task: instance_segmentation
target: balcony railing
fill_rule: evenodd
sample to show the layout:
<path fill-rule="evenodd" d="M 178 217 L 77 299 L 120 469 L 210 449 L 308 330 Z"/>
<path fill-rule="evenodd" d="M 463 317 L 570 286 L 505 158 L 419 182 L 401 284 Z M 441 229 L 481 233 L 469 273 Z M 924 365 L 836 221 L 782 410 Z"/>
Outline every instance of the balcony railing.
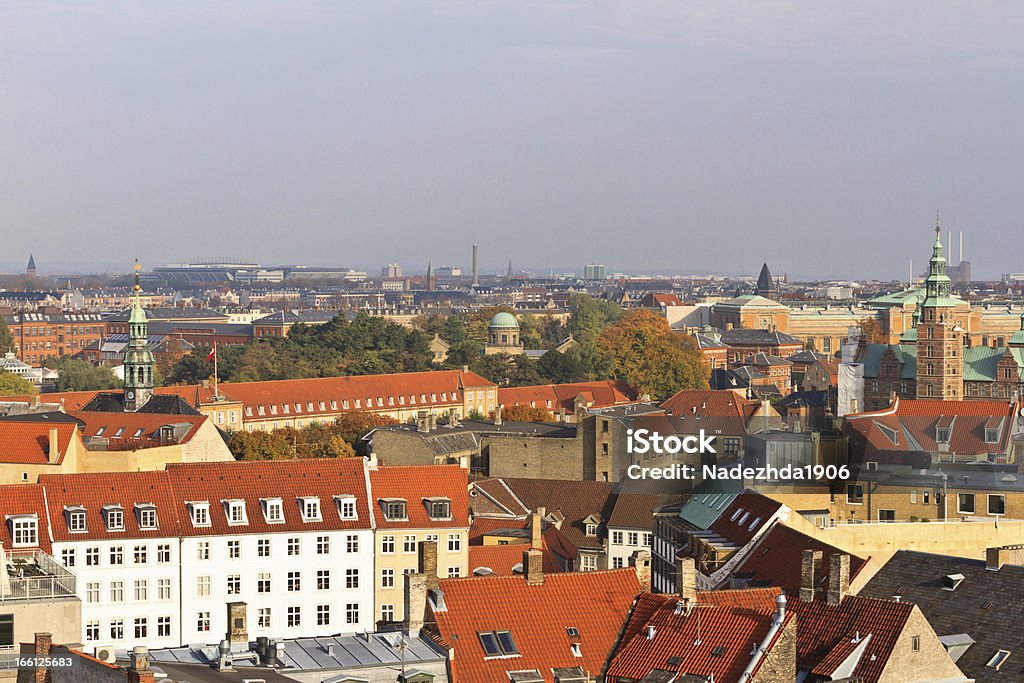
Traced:
<path fill-rule="evenodd" d="M 19 654 L 18 648 L 14 645 L 0 645 L 0 670 L 17 668 L 17 661 Z"/>
<path fill-rule="evenodd" d="M 76 577 L 64 567 L 47 554 L 37 549 L 18 550 L 14 549 L 3 552 L 2 560 L 7 574 L 7 580 L 0 579 L 0 602 L 31 600 L 47 600 L 74 596 L 76 592 Z"/>

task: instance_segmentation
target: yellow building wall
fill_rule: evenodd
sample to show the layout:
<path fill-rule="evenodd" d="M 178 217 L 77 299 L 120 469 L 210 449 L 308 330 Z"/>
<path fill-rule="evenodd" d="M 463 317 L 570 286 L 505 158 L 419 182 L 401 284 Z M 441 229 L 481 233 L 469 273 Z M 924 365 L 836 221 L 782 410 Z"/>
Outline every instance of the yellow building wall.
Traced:
<path fill-rule="evenodd" d="M 468 527 L 421 530 L 411 529 L 377 529 L 374 534 L 374 620 L 381 620 L 381 605 L 394 605 L 395 620 L 402 620 L 404 616 L 404 575 L 407 570 L 414 572 L 418 570 L 418 552 L 403 553 L 403 540 L 406 535 L 415 536 L 417 549 L 422 541 L 428 540 L 427 535 L 437 535 L 437 573 L 440 578 L 448 578 L 448 567 L 458 567 L 460 576 L 468 576 Z M 394 583 L 392 588 L 382 588 L 382 573 L 384 569 L 394 569 Z M 395 553 L 382 553 L 382 539 L 386 536 L 395 536 Z M 459 534 L 461 548 L 457 551 L 448 551 L 448 534 Z"/>

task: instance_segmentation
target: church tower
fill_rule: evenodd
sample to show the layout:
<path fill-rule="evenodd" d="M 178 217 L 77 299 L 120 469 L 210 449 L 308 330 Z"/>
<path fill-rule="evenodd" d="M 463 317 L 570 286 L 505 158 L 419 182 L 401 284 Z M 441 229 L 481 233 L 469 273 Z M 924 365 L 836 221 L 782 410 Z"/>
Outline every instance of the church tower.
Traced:
<path fill-rule="evenodd" d="M 135 298 L 129 321 L 129 339 L 124 358 L 124 411 L 129 412 L 136 412 L 148 402 L 153 393 L 153 379 L 154 357 L 148 346 L 148 335 L 146 314 L 141 305 L 140 265 L 136 261 L 135 268 Z"/>
<path fill-rule="evenodd" d="M 951 295 L 951 281 L 946 272 L 946 262 L 937 218 L 935 231 L 936 235 L 926 285 L 925 297 L 920 306 L 921 312 L 917 329 L 917 369 L 916 386 L 918 399 L 963 400 L 963 366 L 964 332 L 955 322 L 955 309 L 960 300 Z"/>

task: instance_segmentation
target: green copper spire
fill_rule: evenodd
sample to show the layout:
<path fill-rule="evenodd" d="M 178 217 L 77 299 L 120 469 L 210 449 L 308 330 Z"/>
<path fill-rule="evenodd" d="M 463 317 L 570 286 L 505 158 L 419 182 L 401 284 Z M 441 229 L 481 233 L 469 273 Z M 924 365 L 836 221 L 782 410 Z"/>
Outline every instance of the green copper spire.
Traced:
<path fill-rule="evenodd" d="M 951 296 L 951 281 L 946 272 L 946 260 L 941 239 L 941 231 L 937 212 L 935 231 L 936 237 L 933 247 L 933 253 L 930 260 L 928 277 L 925 282 L 925 299 L 921 306 L 926 308 L 947 307 L 954 307 L 961 302 L 957 299 Z"/>
<path fill-rule="evenodd" d="M 136 260 L 134 290 L 135 298 L 129 318 L 129 338 L 124 357 L 124 410 L 130 412 L 136 412 L 149 401 L 153 392 L 153 377 L 154 357 L 148 346 L 148 326 L 145 312 L 141 305 L 140 264 Z"/>

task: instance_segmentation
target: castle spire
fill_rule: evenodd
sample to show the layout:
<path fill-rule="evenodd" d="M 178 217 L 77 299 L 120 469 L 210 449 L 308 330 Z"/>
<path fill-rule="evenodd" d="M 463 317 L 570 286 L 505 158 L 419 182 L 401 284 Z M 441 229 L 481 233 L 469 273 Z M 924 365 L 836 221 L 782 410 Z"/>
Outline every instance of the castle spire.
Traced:
<path fill-rule="evenodd" d="M 124 357 L 124 410 L 128 412 L 136 412 L 148 402 L 153 392 L 153 379 L 154 357 L 148 346 L 148 325 L 145 311 L 141 304 L 141 289 L 140 276 L 141 266 L 136 258 L 134 266 L 134 301 L 129 317 L 129 338 Z"/>

